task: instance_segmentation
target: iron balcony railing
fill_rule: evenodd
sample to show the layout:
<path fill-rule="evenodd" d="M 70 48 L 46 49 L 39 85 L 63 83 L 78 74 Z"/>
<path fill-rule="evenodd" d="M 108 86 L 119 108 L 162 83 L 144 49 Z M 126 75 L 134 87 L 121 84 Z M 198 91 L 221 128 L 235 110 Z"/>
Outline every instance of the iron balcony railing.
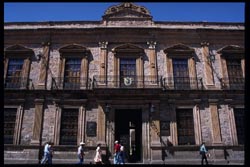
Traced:
<path fill-rule="evenodd" d="M 133 75 L 121 76 L 111 75 L 105 76 L 97 75 L 93 77 L 93 88 L 161 88 L 162 86 L 159 77 L 157 76 L 147 75 L 149 76 L 139 76 Z"/>
<path fill-rule="evenodd" d="M 221 89 L 228 90 L 244 90 L 245 88 L 245 78 L 241 77 L 235 77 L 233 78 L 222 78 L 221 81 Z"/>
<path fill-rule="evenodd" d="M 90 89 L 91 87 L 91 80 L 90 78 L 70 77 L 56 77 L 52 78 L 52 89 L 55 90 L 73 90 Z"/>
<path fill-rule="evenodd" d="M 164 89 L 167 90 L 199 90 L 203 89 L 203 87 L 202 80 L 197 80 L 197 78 L 193 77 L 165 77 L 167 78 L 163 78 L 162 83 Z"/>
<path fill-rule="evenodd" d="M 29 84 L 28 79 L 27 77 L 16 77 L 10 76 L 6 78 L 4 78 L 4 88 L 7 89 L 27 89 L 29 88 Z"/>

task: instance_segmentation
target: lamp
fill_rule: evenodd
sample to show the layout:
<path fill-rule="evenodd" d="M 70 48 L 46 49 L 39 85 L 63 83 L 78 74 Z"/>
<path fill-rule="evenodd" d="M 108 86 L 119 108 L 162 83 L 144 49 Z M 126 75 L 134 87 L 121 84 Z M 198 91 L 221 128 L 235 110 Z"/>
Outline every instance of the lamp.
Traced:
<path fill-rule="evenodd" d="M 209 51 L 209 58 L 210 62 L 214 63 L 215 61 L 215 55 L 211 52 L 213 51 Z"/>
<path fill-rule="evenodd" d="M 107 104 L 106 104 L 105 108 L 105 112 L 107 115 L 110 111 L 111 107 Z"/>
<path fill-rule="evenodd" d="M 155 112 L 155 107 L 151 102 L 150 107 L 150 112 L 153 113 Z"/>

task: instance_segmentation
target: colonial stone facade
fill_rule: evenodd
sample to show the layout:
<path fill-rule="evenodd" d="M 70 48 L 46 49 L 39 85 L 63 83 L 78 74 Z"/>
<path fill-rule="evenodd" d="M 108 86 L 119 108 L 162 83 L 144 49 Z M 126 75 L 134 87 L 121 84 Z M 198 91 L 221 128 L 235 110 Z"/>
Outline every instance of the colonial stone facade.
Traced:
<path fill-rule="evenodd" d="M 210 164 L 228 164 L 237 163 L 244 164 L 244 80 L 245 76 L 244 45 L 244 23 L 177 22 L 165 22 L 153 21 L 148 9 L 132 3 L 123 3 L 116 6 L 109 7 L 100 21 L 29 22 L 9 23 L 4 23 L 4 163 L 38 163 L 42 155 L 43 146 L 46 141 L 54 141 L 54 150 L 53 163 L 77 163 L 77 147 L 81 141 L 86 142 L 85 157 L 85 163 L 93 162 L 96 145 L 101 142 L 103 153 L 103 161 L 112 163 L 114 141 L 118 140 L 124 144 L 126 152 L 126 162 L 150 164 L 169 164 L 173 163 L 184 164 L 200 164 L 199 146 L 204 140 L 212 157 L 208 158 Z"/>

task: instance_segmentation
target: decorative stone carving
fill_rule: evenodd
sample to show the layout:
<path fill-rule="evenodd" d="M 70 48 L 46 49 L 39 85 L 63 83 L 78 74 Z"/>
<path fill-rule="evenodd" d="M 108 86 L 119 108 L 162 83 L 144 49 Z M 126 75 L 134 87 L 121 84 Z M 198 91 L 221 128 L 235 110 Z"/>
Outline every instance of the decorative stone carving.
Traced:
<path fill-rule="evenodd" d="M 157 42 L 155 41 L 151 41 L 146 43 L 149 45 L 149 49 L 155 49 Z"/>
<path fill-rule="evenodd" d="M 105 11 L 105 15 L 115 14 L 125 10 L 127 9 L 128 10 L 134 11 L 140 13 L 144 15 L 146 15 L 150 16 L 150 14 L 149 10 L 144 7 L 136 5 L 130 2 L 125 2 L 127 3 L 123 3 L 115 6 L 112 6 Z"/>
<path fill-rule="evenodd" d="M 106 41 L 102 41 L 104 42 L 99 42 L 99 47 L 102 49 L 107 49 L 108 42 Z"/>

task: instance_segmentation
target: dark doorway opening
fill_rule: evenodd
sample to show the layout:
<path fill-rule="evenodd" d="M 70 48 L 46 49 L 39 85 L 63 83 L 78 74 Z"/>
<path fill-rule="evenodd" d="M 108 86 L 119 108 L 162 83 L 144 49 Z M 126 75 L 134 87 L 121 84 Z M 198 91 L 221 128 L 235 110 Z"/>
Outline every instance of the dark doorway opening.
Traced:
<path fill-rule="evenodd" d="M 141 136 L 142 132 L 142 114 L 141 110 L 132 109 L 120 109 L 115 111 L 115 140 L 117 140 L 124 145 L 125 151 L 125 162 L 139 162 L 141 161 L 141 157 L 142 145 L 141 146 L 142 140 L 141 142 L 142 138 Z"/>

